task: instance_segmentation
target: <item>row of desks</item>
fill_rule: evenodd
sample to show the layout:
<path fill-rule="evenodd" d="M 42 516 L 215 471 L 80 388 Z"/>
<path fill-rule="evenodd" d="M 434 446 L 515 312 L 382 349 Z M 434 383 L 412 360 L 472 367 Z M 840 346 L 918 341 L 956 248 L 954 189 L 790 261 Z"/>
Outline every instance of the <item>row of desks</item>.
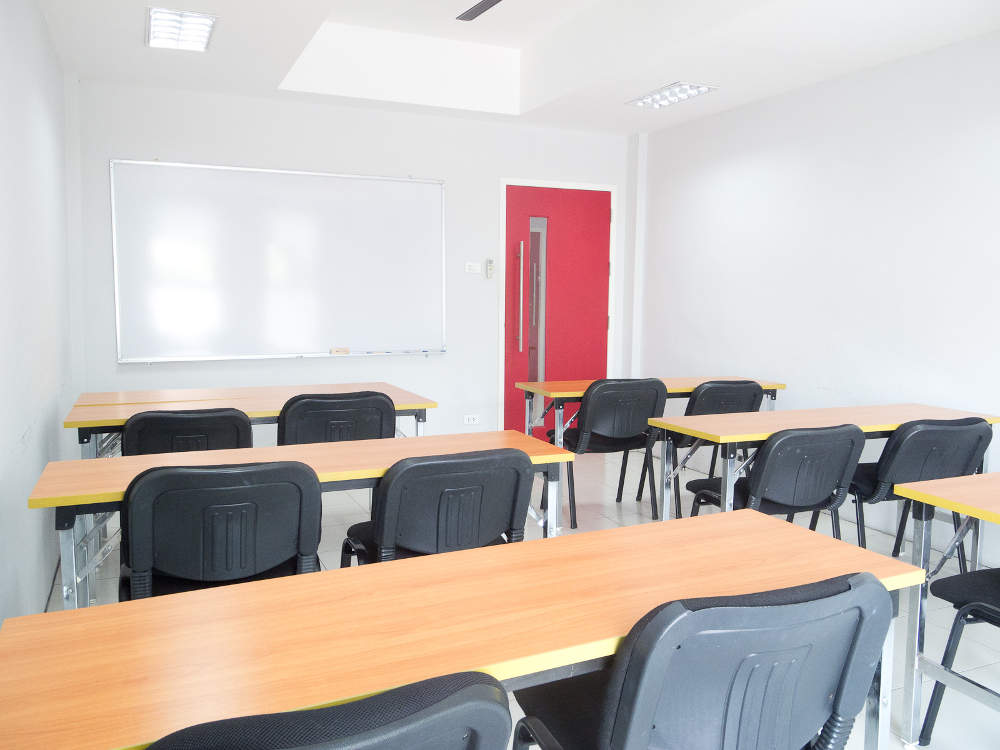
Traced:
<path fill-rule="evenodd" d="M 0 630 L 0 702 L 5 708 L 0 747 L 75 748 L 79 750 L 140 747 L 186 725 L 233 716 L 298 709 L 344 701 L 438 675 L 467 670 L 488 671 L 512 689 L 603 667 L 633 624 L 652 607 L 675 599 L 738 594 L 798 585 L 858 571 L 871 571 L 892 591 L 921 584 L 921 569 L 749 510 L 666 523 L 649 524 L 255 582 L 105 606 L 8 619 Z M 891 669 L 883 669 L 869 699 L 866 748 L 887 747 Z M 892 637 L 883 652 L 883 662 L 891 663 Z"/>

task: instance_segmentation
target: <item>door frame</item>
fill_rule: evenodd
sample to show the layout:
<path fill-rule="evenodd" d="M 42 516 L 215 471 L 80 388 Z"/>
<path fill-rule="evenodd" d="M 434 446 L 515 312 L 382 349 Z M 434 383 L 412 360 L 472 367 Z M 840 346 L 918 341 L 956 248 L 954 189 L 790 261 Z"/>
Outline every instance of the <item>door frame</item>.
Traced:
<path fill-rule="evenodd" d="M 615 364 L 613 354 L 621 343 L 618 322 L 614 311 L 616 300 L 620 297 L 624 299 L 624 290 L 618 290 L 616 284 L 618 267 L 621 260 L 618 256 L 619 249 L 616 235 L 619 217 L 618 200 L 618 187 L 614 185 L 543 180 L 502 178 L 500 182 L 499 227 L 499 250 L 494 264 L 495 276 L 498 280 L 497 290 L 498 317 L 499 323 L 497 340 L 498 350 L 498 367 L 497 384 L 499 396 L 498 403 L 498 429 L 503 429 L 505 389 L 504 385 L 505 365 L 506 289 L 506 244 L 507 240 L 506 193 L 509 186 L 546 188 L 608 192 L 610 196 L 611 217 L 609 229 L 609 271 L 608 308 L 609 324 L 607 342 L 607 377 L 618 377 L 618 368 Z"/>

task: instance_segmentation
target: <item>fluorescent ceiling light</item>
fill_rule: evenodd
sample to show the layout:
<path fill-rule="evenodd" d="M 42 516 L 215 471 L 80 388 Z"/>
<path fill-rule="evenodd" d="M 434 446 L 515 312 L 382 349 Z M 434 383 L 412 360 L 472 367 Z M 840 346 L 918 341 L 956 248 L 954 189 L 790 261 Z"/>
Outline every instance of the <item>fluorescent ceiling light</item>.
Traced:
<path fill-rule="evenodd" d="M 641 108 L 658 109 L 716 90 L 717 87 L 699 84 L 693 84 L 685 82 L 676 82 L 656 89 L 639 98 L 631 100 L 626 104 L 637 106 Z"/>
<path fill-rule="evenodd" d="M 147 43 L 148 47 L 203 52 L 207 49 L 216 17 L 202 13 L 155 8 L 150 8 L 147 29 Z"/>

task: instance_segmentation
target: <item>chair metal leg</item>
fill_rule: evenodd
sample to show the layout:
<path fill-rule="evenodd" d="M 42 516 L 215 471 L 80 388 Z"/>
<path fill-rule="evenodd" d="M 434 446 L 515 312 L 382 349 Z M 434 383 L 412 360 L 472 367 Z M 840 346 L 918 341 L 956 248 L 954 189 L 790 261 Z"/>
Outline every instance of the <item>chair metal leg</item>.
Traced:
<path fill-rule="evenodd" d="M 709 478 L 713 478 L 715 475 L 716 465 L 719 454 L 719 446 L 717 443 L 713 448 L 711 460 L 708 474 Z"/>
<path fill-rule="evenodd" d="M 904 538 L 907 522 L 910 514 L 912 502 L 910 499 L 906 499 L 904 503 L 892 552 L 892 557 L 899 557 Z"/>
<path fill-rule="evenodd" d="M 858 543 L 861 548 L 866 548 L 866 532 L 863 505 L 864 507 L 864 502 L 860 496 L 856 495 L 855 498 L 857 529 Z"/>
<path fill-rule="evenodd" d="M 690 516 L 695 517 L 699 515 L 701 504 L 697 495 L 696 494 L 693 500 L 692 505 Z"/>
<path fill-rule="evenodd" d="M 616 501 L 618 503 L 622 502 L 623 489 L 626 473 L 629 451 L 623 451 L 621 469 Z"/>
<path fill-rule="evenodd" d="M 968 567 L 964 539 L 958 545 L 957 551 L 960 573 L 964 574 L 968 572 Z M 962 519 L 960 514 L 956 512 L 952 512 L 953 526 L 957 533 L 962 523 Z"/>
<path fill-rule="evenodd" d="M 644 457 L 637 493 L 636 498 L 636 502 L 641 502 L 645 485 L 648 466 L 648 450 Z"/>
<path fill-rule="evenodd" d="M 919 745 L 924 746 L 929 744 L 943 697 L 945 687 L 944 683 L 936 682 L 933 690 L 919 738 Z M 966 623 L 965 613 L 960 612 L 956 617 L 953 623 L 941 663 L 943 667 L 950 669 L 953 665 L 956 656 L 958 645 Z"/>
<path fill-rule="evenodd" d="M 794 513 L 788 513 L 786 516 L 786 522 L 791 523 L 795 522 L 794 521 Z"/>
<path fill-rule="evenodd" d="M 567 462 L 568 487 L 569 499 L 570 522 L 570 526 L 573 530 L 577 528 L 577 518 L 575 492 L 575 483 L 573 462 Z"/>
<path fill-rule="evenodd" d="M 820 511 L 813 511 L 810 521 L 809 528 L 811 531 L 815 531 L 817 527 L 820 516 Z"/>
<path fill-rule="evenodd" d="M 832 533 L 834 538 L 840 540 L 841 538 L 841 530 L 839 514 L 839 508 L 835 508 L 831 510 Z"/>

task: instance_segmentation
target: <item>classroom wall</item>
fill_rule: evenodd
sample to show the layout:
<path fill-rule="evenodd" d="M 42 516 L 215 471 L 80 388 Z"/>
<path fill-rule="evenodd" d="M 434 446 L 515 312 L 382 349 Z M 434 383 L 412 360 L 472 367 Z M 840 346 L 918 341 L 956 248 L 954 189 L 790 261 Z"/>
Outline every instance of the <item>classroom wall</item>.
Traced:
<path fill-rule="evenodd" d="M 70 448 L 60 426 L 69 386 L 63 142 L 63 79 L 42 17 L 31 0 L 0 0 L 0 196 L 0 357 L 0 411 L 3 415 L 0 449 L 0 619 L 44 610 L 53 576 L 57 555 L 52 513 L 27 509 L 26 499 L 47 460 L 60 457 Z"/>
<path fill-rule="evenodd" d="M 79 355 L 86 389 L 127 389 L 157 387 L 386 380 L 439 401 L 442 407 L 429 413 L 428 434 L 465 431 L 463 414 L 480 414 L 480 429 L 496 429 L 500 409 L 500 321 L 503 272 L 499 242 L 503 223 L 500 212 L 502 178 L 617 185 L 620 216 L 624 216 L 630 153 L 626 137 L 540 128 L 501 120 L 392 111 L 333 104 L 305 97 L 270 99 L 127 86 L 83 81 L 78 90 L 81 234 L 71 254 L 82 261 L 77 299 L 82 315 L 77 322 L 85 350 Z M 447 355 L 126 365 L 116 364 L 108 164 L 115 157 L 365 174 L 438 178 L 446 180 L 447 318 Z M 630 329 L 631 305 L 624 303 L 632 240 L 625 221 L 618 221 L 614 240 L 618 287 L 615 315 L 618 331 Z M 492 280 L 464 273 L 465 261 L 482 261 L 489 256 L 497 260 L 497 272 Z M 372 300 L 371 314 L 404 315 L 408 299 Z M 621 336 L 612 341 L 613 372 L 623 372 L 625 351 Z M 411 432 L 412 419 L 400 425 Z"/>
<path fill-rule="evenodd" d="M 648 223 L 641 365 L 642 372 L 728 373 L 778 378 L 790 386 L 779 398 L 779 409 L 913 401 L 1000 414 L 1000 347 L 996 346 L 997 206 L 1000 187 L 1000 36 L 995 33 L 653 134 L 648 141 Z M 993 528 L 991 560 L 1000 565 L 1000 537 Z M 885 526 L 892 520 L 888 510 L 870 519 Z"/>

